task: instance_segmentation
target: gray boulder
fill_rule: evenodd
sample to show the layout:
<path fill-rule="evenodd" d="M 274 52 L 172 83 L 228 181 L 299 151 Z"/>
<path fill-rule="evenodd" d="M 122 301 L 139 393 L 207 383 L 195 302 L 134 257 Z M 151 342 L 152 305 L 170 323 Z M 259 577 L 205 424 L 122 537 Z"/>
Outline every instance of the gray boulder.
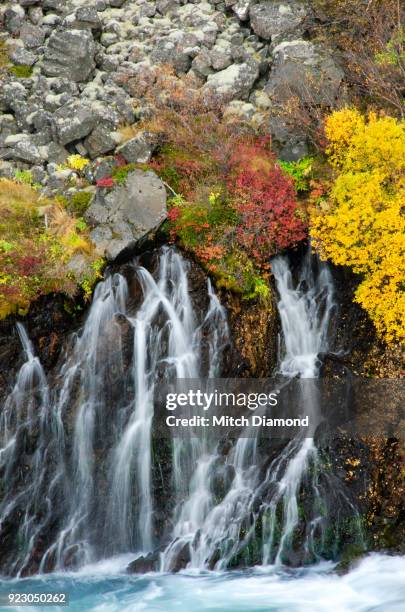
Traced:
<path fill-rule="evenodd" d="M 274 43 L 280 42 L 293 32 L 295 36 L 302 34 L 301 26 L 308 11 L 307 6 L 301 0 L 285 0 L 281 1 L 269 0 L 252 6 L 249 10 L 251 27 L 257 35 L 266 40 L 270 40 Z"/>
<path fill-rule="evenodd" d="M 234 4 L 232 5 L 232 9 L 233 11 L 241 21 L 247 21 L 249 17 L 250 8 L 252 3 L 252 0 L 239 0 Z"/>
<path fill-rule="evenodd" d="M 21 66 L 33 66 L 37 59 L 35 55 L 31 52 L 27 50 L 22 47 L 16 47 L 9 54 L 10 58 L 14 65 Z"/>
<path fill-rule="evenodd" d="M 149 162 L 156 147 L 156 137 L 150 133 L 142 131 L 134 137 L 119 147 L 116 152 L 122 156 L 128 163 L 145 163 Z"/>
<path fill-rule="evenodd" d="M 24 9 L 20 6 L 16 5 L 17 6 L 8 7 L 5 11 L 4 15 L 5 27 L 6 31 L 13 35 L 18 35 L 22 26 L 24 22 L 25 17 L 25 13 Z"/>
<path fill-rule="evenodd" d="M 111 260 L 115 259 L 124 249 L 133 247 L 137 241 L 160 225 L 167 215 L 166 202 L 166 192 L 162 181 L 151 171 L 134 170 L 128 174 L 125 184 L 117 186 L 110 190 L 99 188 L 85 215 L 86 220 L 94 227 L 90 236 L 96 247 L 97 252 Z"/>
<path fill-rule="evenodd" d="M 5 139 L 5 146 L 9 148 L 9 153 L 6 157 L 32 164 L 42 164 L 46 159 L 46 153 L 42 147 L 38 147 L 34 141 L 32 136 L 29 136 L 25 134 L 16 134 Z"/>
<path fill-rule="evenodd" d="M 110 152 L 116 147 L 117 143 L 108 127 L 102 124 L 98 124 L 84 142 L 84 145 L 91 159 L 92 159 Z"/>
<path fill-rule="evenodd" d="M 42 64 L 42 70 L 45 75 L 53 77 L 65 77 L 70 80 L 76 82 L 86 81 L 95 67 L 95 61 L 94 59 L 96 48 L 94 40 L 90 30 L 78 29 L 66 30 L 60 29 L 56 29 L 51 35 L 48 40 Z"/>
<path fill-rule="evenodd" d="M 78 8 L 75 12 L 67 16 L 63 22 L 64 27 L 72 28 L 85 29 L 87 28 L 97 30 L 101 29 L 102 24 L 99 16 L 95 7 L 93 6 L 83 6 Z"/>
<path fill-rule="evenodd" d="M 26 48 L 30 49 L 34 49 L 41 46 L 44 42 L 45 38 L 45 34 L 44 30 L 40 27 L 27 22 L 22 25 L 20 33 L 20 37 L 24 44 Z"/>
<path fill-rule="evenodd" d="M 269 80 L 265 88 L 265 92 L 274 102 L 282 104 L 294 96 L 309 104 L 333 106 L 339 95 L 340 88 L 344 75 L 343 69 L 336 63 L 330 53 L 326 50 L 309 42 L 302 40 L 281 43 L 273 51 L 274 61 Z"/>
<path fill-rule="evenodd" d="M 209 75 L 203 89 L 204 94 L 211 96 L 218 97 L 223 101 L 230 101 L 234 99 L 246 100 L 255 82 L 259 76 L 259 63 L 253 60 L 250 60 L 240 64 L 234 64 L 225 69 L 213 75 Z"/>
<path fill-rule="evenodd" d="M 189 52 L 196 47 L 197 41 L 196 37 L 192 36 L 190 37 L 192 40 L 189 45 L 184 44 L 184 36 L 179 41 L 168 37 L 170 36 L 159 39 L 156 43 L 150 57 L 151 62 L 155 64 L 169 64 L 173 67 L 177 74 L 187 73 L 191 66 L 192 59 Z M 196 55 L 199 49 L 197 48 Z"/>
<path fill-rule="evenodd" d="M 77 101 L 73 101 L 58 109 L 53 115 L 55 128 L 59 143 L 63 145 L 79 140 L 87 136 L 94 128 L 98 120 L 97 116 L 94 112 L 90 105 Z"/>

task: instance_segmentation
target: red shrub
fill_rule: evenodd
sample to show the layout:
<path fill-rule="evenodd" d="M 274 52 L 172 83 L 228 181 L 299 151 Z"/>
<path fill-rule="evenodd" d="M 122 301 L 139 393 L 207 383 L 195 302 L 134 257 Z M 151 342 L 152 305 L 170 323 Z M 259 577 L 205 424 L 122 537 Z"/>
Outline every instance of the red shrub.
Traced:
<path fill-rule="evenodd" d="M 19 274 L 23 276 L 32 276 L 38 274 L 44 261 L 43 256 L 28 255 L 24 255 L 19 258 L 17 262 L 17 269 Z"/>
<path fill-rule="evenodd" d="M 106 178 L 99 179 L 96 183 L 97 187 L 107 188 L 112 187 L 113 187 L 114 183 L 113 178 L 111 177 L 104 177 Z"/>
<path fill-rule="evenodd" d="M 306 236 L 306 225 L 296 199 L 296 193 L 292 179 L 286 176 L 275 163 L 275 157 L 269 150 L 268 141 L 263 139 L 249 144 L 241 144 L 237 146 L 230 160 L 229 165 L 230 174 L 227 183 L 228 189 L 235 202 L 236 209 L 240 218 L 240 222 L 236 228 L 236 234 L 239 244 L 250 252 L 260 265 L 265 265 L 271 256 L 286 248 L 294 246 Z"/>

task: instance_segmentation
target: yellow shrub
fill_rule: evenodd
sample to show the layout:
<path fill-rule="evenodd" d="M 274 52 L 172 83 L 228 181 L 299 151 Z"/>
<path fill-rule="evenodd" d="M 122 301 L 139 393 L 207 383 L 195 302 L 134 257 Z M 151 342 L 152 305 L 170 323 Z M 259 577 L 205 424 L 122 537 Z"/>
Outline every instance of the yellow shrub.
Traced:
<path fill-rule="evenodd" d="M 336 169 L 336 176 L 326 206 L 313 212 L 311 232 L 315 245 L 323 257 L 328 258 L 336 264 L 350 266 L 355 272 L 364 275 L 356 293 L 356 299 L 369 314 L 379 332 L 389 342 L 405 340 L 405 125 L 405 121 L 398 121 L 390 117 L 378 117 L 372 113 L 366 121 L 356 110 L 345 109 L 334 113 L 327 119 L 326 132 L 329 142 L 328 154 L 332 164 Z"/>
<path fill-rule="evenodd" d="M 74 154 L 76 155 L 70 155 L 67 159 L 67 165 L 70 169 L 75 170 L 80 172 L 90 163 L 89 159 L 85 158 L 78 154 Z"/>

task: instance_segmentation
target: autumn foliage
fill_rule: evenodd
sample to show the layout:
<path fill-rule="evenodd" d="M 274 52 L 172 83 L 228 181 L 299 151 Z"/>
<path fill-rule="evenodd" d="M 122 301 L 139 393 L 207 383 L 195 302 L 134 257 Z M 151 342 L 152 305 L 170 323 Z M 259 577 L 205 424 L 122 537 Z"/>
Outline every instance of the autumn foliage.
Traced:
<path fill-rule="evenodd" d="M 356 292 L 356 300 L 368 312 L 378 331 L 388 342 L 404 342 L 405 336 L 405 122 L 389 117 L 370 114 L 367 119 L 356 110 L 347 108 L 332 114 L 326 123 L 326 134 L 329 143 L 327 153 L 336 173 L 328 199 L 314 210 L 311 233 L 315 244 L 322 255 L 337 264 L 349 266 L 360 275 L 360 283 Z"/>
<path fill-rule="evenodd" d="M 99 275 L 99 271 L 102 261 L 98 259 L 90 242 L 86 225 L 84 221 L 73 216 L 56 200 L 44 199 L 31 186 L 0 178 L 0 319 L 12 313 L 21 313 L 27 310 L 31 302 L 41 295 L 59 291 L 74 296 L 80 285 L 86 294 L 90 294 L 93 284 Z M 72 265 L 75 260 L 77 265 Z"/>
<path fill-rule="evenodd" d="M 303 215 L 298 207 L 295 188 L 292 180 L 281 171 L 271 150 L 269 140 L 260 139 L 250 144 L 238 144 L 229 162 L 229 175 L 227 179 L 227 188 L 238 216 L 236 231 L 237 240 L 240 246 L 252 254 L 259 266 L 265 265 L 270 257 L 283 250 L 293 246 L 306 237 L 306 228 Z"/>

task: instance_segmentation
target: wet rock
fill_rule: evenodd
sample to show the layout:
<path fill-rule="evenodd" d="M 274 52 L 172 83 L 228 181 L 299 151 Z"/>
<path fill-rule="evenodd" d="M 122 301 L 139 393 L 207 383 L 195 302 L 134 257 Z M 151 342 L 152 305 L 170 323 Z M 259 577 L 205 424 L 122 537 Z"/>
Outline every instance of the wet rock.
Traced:
<path fill-rule="evenodd" d="M 133 248 L 137 241 L 160 225 L 166 216 L 166 192 L 163 184 L 156 174 L 150 171 L 134 170 L 128 174 L 125 184 L 117 186 L 110 190 L 99 188 L 96 195 L 86 213 L 85 218 L 94 228 L 91 234 L 91 238 L 95 244 L 97 250 L 111 260 L 115 259 L 123 250 Z"/>
<path fill-rule="evenodd" d="M 126 571 L 130 574 L 142 574 L 159 570 L 159 552 L 153 552 L 132 561 L 128 566 Z"/>
<path fill-rule="evenodd" d="M 302 2 L 295 0 L 285 0 L 281 2 L 268 1 L 259 3 L 251 6 L 249 11 L 251 27 L 258 36 L 266 40 L 270 40 L 274 43 L 280 42 L 292 35 L 295 37 L 302 35 L 302 27 L 303 21 L 307 13 L 307 8 Z"/>
<path fill-rule="evenodd" d="M 74 29 L 70 30 L 64 30 L 59 28 L 51 34 L 48 40 L 42 65 L 42 70 L 46 76 L 63 76 L 75 82 L 81 82 L 87 80 L 95 66 L 94 58 L 96 49 L 93 37 L 90 31 Z"/>

